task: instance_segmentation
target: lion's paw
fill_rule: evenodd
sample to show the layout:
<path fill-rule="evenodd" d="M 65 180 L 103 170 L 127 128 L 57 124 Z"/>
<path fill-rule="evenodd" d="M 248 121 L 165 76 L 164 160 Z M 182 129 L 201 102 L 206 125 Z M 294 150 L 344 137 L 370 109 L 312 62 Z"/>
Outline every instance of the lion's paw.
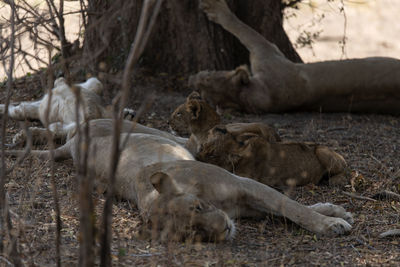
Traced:
<path fill-rule="evenodd" d="M 331 236 L 337 236 L 346 234 L 350 232 L 352 228 L 352 227 L 348 222 L 341 218 L 327 217 L 326 220 L 326 227 L 324 230 L 323 234 Z"/>
<path fill-rule="evenodd" d="M 21 131 L 14 135 L 13 140 L 12 138 L 12 143 L 17 145 L 21 145 L 25 144 L 25 143 L 27 139 L 27 137 L 25 131 L 21 130 Z"/>
<path fill-rule="evenodd" d="M 229 11 L 229 8 L 226 3 L 225 0 L 201 0 L 200 3 L 200 7 L 206 14 L 209 19 L 210 20 L 219 23 L 219 15 L 220 15 L 224 12 Z"/>
<path fill-rule="evenodd" d="M 347 221 L 348 223 L 352 224 L 355 222 L 351 213 L 346 211 L 342 206 L 336 205 L 329 203 L 318 203 L 310 206 L 308 206 L 312 209 L 317 212 L 326 216 L 335 217 L 341 218 Z"/>
<path fill-rule="evenodd" d="M 344 211 L 344 213 L 340 216 L 338 217 L 342 218 L 350 224 L 353 224 L 354 222 L 353 216 L 351 212 L 348 212 Z"/>
<path fill-rule="evenodd" d="M 133 120 L 136 115 L 136 111 L 132 110 L 134 109 L 125 108 L 123 111 L 123 116 L 125 120 L 131 120 L 129 121 Z"/>

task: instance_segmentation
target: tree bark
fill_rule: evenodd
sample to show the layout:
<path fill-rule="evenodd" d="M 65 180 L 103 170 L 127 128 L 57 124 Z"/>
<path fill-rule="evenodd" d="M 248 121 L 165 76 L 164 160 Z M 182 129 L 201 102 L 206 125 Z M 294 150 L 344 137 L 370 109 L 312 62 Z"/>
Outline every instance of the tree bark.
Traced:
<path fill-rule="evenodd" d="M 205 15 L 198 7 L 198 1 L 188 0 L 168 0 L 163 3 L 159 17 L 139 65 L 155 72 L 165 72 L 177 74 L 187 74 L 206 69 L 215 70 L 232 69 L 239 65 L 248 63 L 248 51 L 230 34 L 225 31 L 219 26 L 209 21 Z M 93 72 L 97 69 L 100 62 L 107 63 L 100 65 L 119 70 L 123 68 L 131 43 L 134 38 L 141 9 L 142 1 L 126 1 L 122 0 L 112 1 L 89 0 L 89 11 L 88 26 L 85 33 L 85 41 L 84 46 L 85 56 L 91 59 L 91 65 Z M 301 62 L 301 59 L 292 46 L 282 26 L 282 12 L 283 6 L 280 0 L 227 0 L 228 4 L 235 14 L 243 21 L 279 47 L 282 52 L 291 60 L 295 62 Z"/>

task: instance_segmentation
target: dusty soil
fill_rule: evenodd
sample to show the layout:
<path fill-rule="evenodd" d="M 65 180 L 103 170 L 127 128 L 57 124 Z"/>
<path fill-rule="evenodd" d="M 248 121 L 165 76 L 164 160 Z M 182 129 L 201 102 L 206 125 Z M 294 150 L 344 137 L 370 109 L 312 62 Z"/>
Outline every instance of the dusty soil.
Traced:
<path fill-rule="evenodd" d="M 156 242 L 141 241 L 134 238 L 141 223 L 138 213 L 133 204 L 125 201 L 116 201 L 114 205 L 113 234 L 113 260 L 115 265 L 130 266 L 136 265 L 167 266 L 184 265 L 188 266 L 323 265 L 328 266 L 347 265 L 394 266 L 400 263 L 399 238 L 382 239 L 377 236 L 384 231 L 394 228 L 400 228 L 400 203 L 395 201 L 379 201 L 357 200 L 343 194 L 342 191 L 352 192 L 350 183 L 344 188 L 333 188 L 323 185 L 301 187 L 286 193 L 301 203 L 308 204 L 327 201 L 342 205 L 354 214 L 355 218 L 354 228 L 349 236 L 333 238 L 316 236 L 281 218 L 268 217 L 263 220 L 236 220 L 237 234 L 233 240 L 222 244 L 187 244 L 183 243 L 163 245 Z M 400 121 L 398 117 L 375 115 L 296 113 L 290 114 L 257 116 L 253 115 L 229 114 L 225 116 L 225 121 L 263 121 L 275 126 L 285 140 L 313 141 L 325 144 L 342 154 L 346 159 L 353 170 L 360 174 L 354 182 L 355 193 L 359 195 L 371 196 L 385 188 L 399 193 L 400 187 Z M 28 158 L 9 175 L 6 185 L 11 210 L 16 215 L 12 216 L 23 263 L 39 266 L 53 266 L 55 258 L 55 225 L 53 201 L 49 173 L 50 163 Z M 67 266 L 76 265 L 79 245 L 79 212 L 74 168 L 71 161 L 55 163 L 57 187 L 60 201 L 62 224 L 62 263 Z M 168 131 L 167 118 L 176 106 L 184 101 L 188 89 L 171 92 L 171 87 L 161 80 L 159 89 L 153 92 L 156 98 L 152 106 L 142 119 L 142 123 Z M 18 82 L 13 97 L 14 101 L 36 98 L 41 94 L 40 84 L 31 77 Z M 100 221 L 104 195 L 93 193 L 98 221 Z M 6 143 L 10 143 L 10 138 L 20 127 L 16 122 L 10 122 L 7 126 L 7 136 Z M 4 256 L 0 256 L 0 266 L 7 266 Z M 15 159 L 7 159 L 8 168 L 15 163 Z M 131 107 L 138 107 L 140 100 L 131 102 Z M 155 86 L 141 85 L 141 90 Z M 2 89 L 0 102 L 4 102 L 4 93 Z"/>

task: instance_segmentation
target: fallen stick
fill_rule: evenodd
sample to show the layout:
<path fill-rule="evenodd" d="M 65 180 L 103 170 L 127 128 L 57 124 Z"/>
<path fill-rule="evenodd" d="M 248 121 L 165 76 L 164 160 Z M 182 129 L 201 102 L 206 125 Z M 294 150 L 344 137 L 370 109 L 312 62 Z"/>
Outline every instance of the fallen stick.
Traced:
<path fill-rule="evenodd" d="M 347 196 L 351 197 L 355 199 L 364 200 L 375 202 L 378 201 L 372 198 L 363 196 L 348 192 L 342 191 L 342 195 L 343 194 Z"/>
<path fill-rule="evenodd" d="M 400 236 L 400 229 L 392 229 L 390 230 L 389 230 L 385 232 L 380 234 L 379 237 L 382 238 L 397 236 Z"/>
<path fill-rule="evenodd" d="M 386 190 L 379 192 L 372 196 L 373 199 L 382 200 L 387 200 L 392 201 L 390 200 L 400 201 L 400 195 L 394 192 L 387 190 Z"/>

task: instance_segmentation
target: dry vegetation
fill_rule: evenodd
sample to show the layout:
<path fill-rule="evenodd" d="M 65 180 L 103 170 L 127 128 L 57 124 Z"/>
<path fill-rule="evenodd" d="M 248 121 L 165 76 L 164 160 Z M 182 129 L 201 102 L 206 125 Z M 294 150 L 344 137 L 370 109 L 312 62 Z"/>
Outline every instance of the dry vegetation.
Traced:
<path fill-rule="evenodd" d="M 284 139 L 316 142 L 327 145 L 343 155 L 355 172 L 353 183 L 343 188 L 331 188 L 325 185 L 302 187 L 285 192 L 301 203 L 310 204 L 327 201 L 342 205 L 355 215 L 355 225 L 350 235 L 338 238 L 318 237 L 281 218 L 267 218 L 261 221 L 249 220 L 237 220 L 237 234 L 233 240 L 222 244 L 161 243 L 138 240 L 135 236 L 141 223 L 138 212 L 132 203 L 121 200 L 115 200 L 113 212 L 113 231 L 112 256 L 114 265 L 129 266 L 139 265 L 164 266 L 184 265 L 189 266 L 284 266 L 288 265 L 349 266 L 359 265 L 380 266 L 396 266 L 400 263 L 399 237 L 379 238 L 379 234 L 387 230 L 400 227 L 400 201 L 386 200 L 357 199 L 343 193 L 350 192 L 359 196 L 370 197 L 385 189 L 400 193 L 400 118 L 380 115 L 296 113 L 292 114 L 258 116 L 254 115 L 226 114 L 223 122 L 250 122 L 263 121 L 275 126 Z M 55 266 L 55 214 L 49 173 L 50 163 L 28 158 L 8 175 L 6 188 L 15 234 L 18 238 L 18 248 L 23 264 L 33 266 Z M 79 208 L 78 185 L 72 160 L 55 164 L 56 179 L 62 220 L 61 243 L 61 259 L 64 266 L 77 265 L 79 253 Z M 150 110 L 140 119 L 143 124 L 168 131 L 167 120 L 172 111 L 184 101 L 189 89 L 173 83 L 165 77 L 140 77 L 140 83 L 137 87 L 138 91 L 154 90 L 155 100 Z M 44 93 L 37 75 L 18 80 L 14 85 L 12 101 L 36 99 Z M 103 194 L 94 193 L 97 226 L 100 224 L 100 216 L 105 199 Z M 19 124 L 11 121 L 7 126 L 7 138 L 2 142 L 9 144 L 13 135 L 21 128 Z M 0 266 L 11 266 L 4 252 L 0 257 Z M 141 106 L 140 100 L 132 100 L 127 104 L 134 109 Z M 0 103 L 4 102 L 6 97 L 5 86 L 0 89 Z M 96 247 L 99 251 L 100 235 L 96 233 Z M 14 164 L 15 160 L 8 157 L 7 166 Z M 334 50 L 340 52 L 340 47 Z"/>

